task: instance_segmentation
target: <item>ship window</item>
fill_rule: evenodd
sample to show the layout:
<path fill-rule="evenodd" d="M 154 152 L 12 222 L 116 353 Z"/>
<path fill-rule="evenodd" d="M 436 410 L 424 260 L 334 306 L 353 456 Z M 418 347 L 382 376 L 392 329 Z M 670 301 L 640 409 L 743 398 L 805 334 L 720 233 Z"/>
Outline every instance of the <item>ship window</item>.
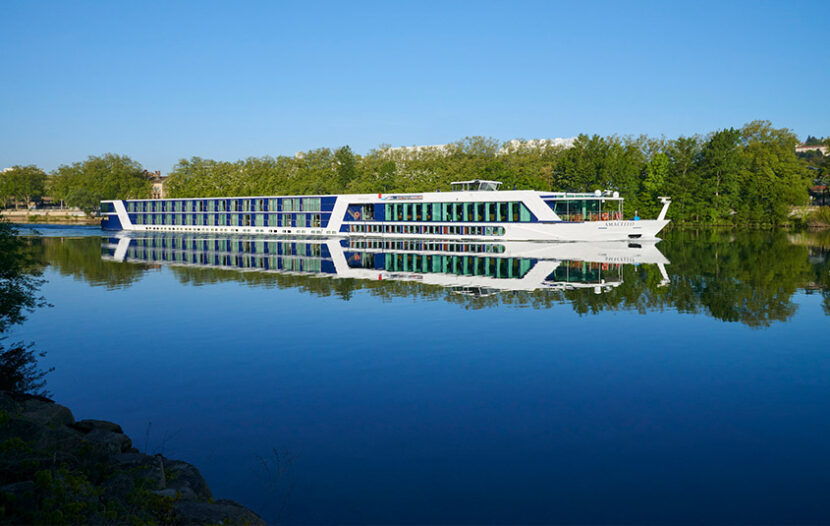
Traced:
<path fill-rule="evenodd" d="M 529 210 L 524 203 L 517 203 L 520 211 L 520 222 L 531 222 L 531 214 Z"/>
<path fill-rule="evenodd" d="M 321 198 L 308 198 L 304 200 L 303 209 L 307 211 L 321 211 Z"/>

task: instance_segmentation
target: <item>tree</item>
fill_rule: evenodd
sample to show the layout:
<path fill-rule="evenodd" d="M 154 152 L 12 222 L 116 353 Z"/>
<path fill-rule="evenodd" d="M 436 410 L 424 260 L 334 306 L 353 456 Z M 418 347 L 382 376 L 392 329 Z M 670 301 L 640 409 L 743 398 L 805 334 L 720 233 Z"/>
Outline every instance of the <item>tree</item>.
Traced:
<path fill-rule="evenodd" d="M 58 168 L 52 181 L 52 192 L 54 197 L 66 201 L 68 205 L 78 207 L 88 212 L 97 209 L 100 200 L 115 199 L 146 198 L 150 192 L 151 184 L 140 164 L 126 156 L 111 154 L 105 154 L 101 156 L 90 156 L 86 161 L 73 163 L 71 166 L 63 165 Z"/>
<path fill-rule="evenodd" d="M 336 151 L 334 155 L 337 164 L 336 173 L 336 187 L 338 192 L 343 192 L 356 177 L 357 172 L 355 158 L 349 146 L 343 146 Z"/>
<path fill-rule="evenodd" d="M 790 206 L 807 204 L 808 200 L 808 192 L 809 180 L 806 165 L 795 153 L 794 149 L 798 142 L 797 137 L 787 129 L 774 129 L 769 121 L 754 121 L 741 128 L 741 139 L 744 145 L 742 153 L 744 160 L 741 169 L 741 205 L 739 209 L 739 219 L 745 222 L 779 223 L 787 217 Z"/>
<path fill-rule="evenodd" d="M 672 218 L 682 220 L 698 220 L 704 214 L 699 197 L 701 186 L 699 182 L 699 159 L 701 148 L 701 140 L 698 136 L 686 137 L 681 137 L 667 143 L 666 154 L 669 159 L 669 174 L 666 186 L 666 194 L 673 198 L 673 203 L 670 209 Z"/>
<path fill-rule="evenodd" d="M 646 174 L 643 182 L 644 202 L 646 214 L 652 217 L 656 216 L 659 210 L 659 197 L 665 193 L 667 182 L 669 176 L 670 162 L 669 156 L 665 153 L 657 152 L 648 163 L 646 167 Z"/>
<path fill-rule="evenodd" d="M 394 161 L 385 161 L 380 167 L 378 174 L 377 190 L 381 192 L 388 192 L 393 187 L 396 169 L 396 165 Z"/>
<path fill-rule="evenodd" d="M 733 213 L 738 201 L 741 179 L 740 172 L 743 160 L 740 154 L 739 142 L 741 138 L 741 132 L 733 128 L 721 130 L 712 134 L 702 148 L 700 159 L 702 197 L 710 203 L 708 210 L 709 220 L 716 223 L 728 220 Z"/>
<path fill-rule="evenodd" d="M 45 172 L 41 169 L 34 165 L 23 166 L 17 165 L 0 173 L 0 199 L 6 202 L 13 198 L 15 202 L 15 208 L 17 208 L 19 202 L 22 201 L 26 207 L 30 201 L 40 199 L 44 193 L 46 178 Z"/>

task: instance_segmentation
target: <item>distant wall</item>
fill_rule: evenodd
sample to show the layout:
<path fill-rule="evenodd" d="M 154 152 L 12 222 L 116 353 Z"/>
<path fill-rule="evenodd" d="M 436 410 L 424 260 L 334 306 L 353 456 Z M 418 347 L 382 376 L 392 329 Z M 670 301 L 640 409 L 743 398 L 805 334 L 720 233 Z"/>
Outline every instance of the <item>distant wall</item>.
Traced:
<path fill-rule="evenodd" d="M 4 210 L 0 211 L 0 215 L 7 221 L 13 223 L 45 223 L 68 224 L 100 224 L 100 218 L 92 217 L 78 209 L 34 209 L 30 210 Z"/>

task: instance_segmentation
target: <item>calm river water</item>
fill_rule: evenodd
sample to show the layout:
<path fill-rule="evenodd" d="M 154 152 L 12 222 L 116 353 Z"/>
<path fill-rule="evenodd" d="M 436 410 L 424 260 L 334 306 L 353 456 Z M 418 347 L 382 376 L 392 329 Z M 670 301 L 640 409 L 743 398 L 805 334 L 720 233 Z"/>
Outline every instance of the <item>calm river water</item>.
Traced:
<path fill-rule="evenodd" d="M 35 311 L 11 336 L 35 342 L 44 367 L 54 367 L 46 387 L 79 418 L 100 418 L 120 423 L 139 449 L 189 461 L 200 468 L 216 496 L 238 500 L 271 522 L 290 523 L 830 523 L 830 238 L 804 235 L 759 233 L 670 232 L 655 246 L 575 246 L 546 249 L 530 246 L 365 246 L 277 240 L 165 236 L 111 239 L 95 228 L 43 227 L 32 240 L 46 280 L 41 292 L 53 306 Z"/>

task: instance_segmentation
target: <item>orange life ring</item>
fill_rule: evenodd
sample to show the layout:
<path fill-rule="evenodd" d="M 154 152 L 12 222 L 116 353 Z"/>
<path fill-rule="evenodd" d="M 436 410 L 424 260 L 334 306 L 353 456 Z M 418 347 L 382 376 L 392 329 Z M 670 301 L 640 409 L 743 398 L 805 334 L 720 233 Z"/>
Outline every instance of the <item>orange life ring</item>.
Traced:
<path fill-rule="evenodd" d="M 359 219 L 360 217 L 360 213 L 359 211 L 355 211 L 353 215 L 354 219 Z"/>
<path fill-rule="evenodd" d="M 602 219 L 606 221 L 608 220 L 609 216 L 610 215 L 606 212 L 602 213 Z"/>

